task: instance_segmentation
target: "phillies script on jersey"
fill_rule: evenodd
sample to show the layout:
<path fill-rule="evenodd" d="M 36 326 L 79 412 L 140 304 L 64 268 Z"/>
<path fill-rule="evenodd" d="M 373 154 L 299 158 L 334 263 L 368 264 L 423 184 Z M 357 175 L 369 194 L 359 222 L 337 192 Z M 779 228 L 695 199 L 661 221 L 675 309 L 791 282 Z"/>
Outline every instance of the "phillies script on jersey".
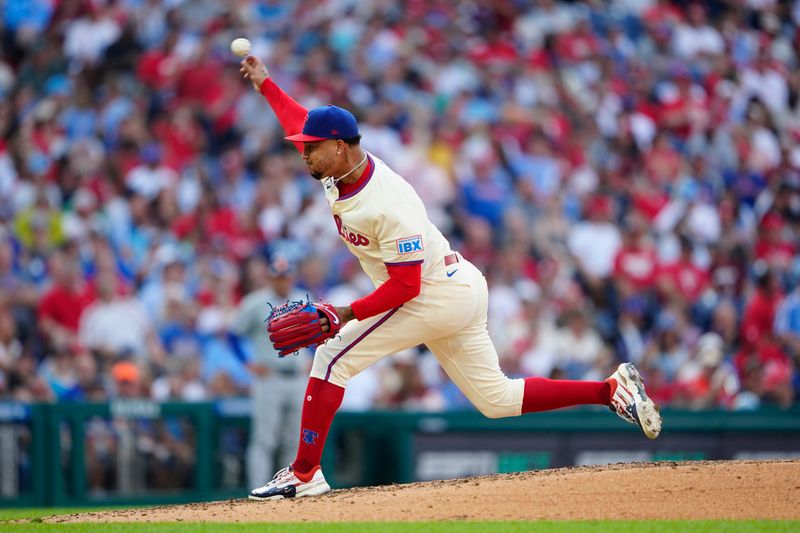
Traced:
<path fill-rule="evenodd" d="M 352 232 L 348 232 L 346 227 L 343 224 L 340 216 L 334 215 L 334 219 L 337 226 L 338 232 L 345 241 L 355 246 L 366 246 L 370 243 L 369 239 L 362 235 Z"/>

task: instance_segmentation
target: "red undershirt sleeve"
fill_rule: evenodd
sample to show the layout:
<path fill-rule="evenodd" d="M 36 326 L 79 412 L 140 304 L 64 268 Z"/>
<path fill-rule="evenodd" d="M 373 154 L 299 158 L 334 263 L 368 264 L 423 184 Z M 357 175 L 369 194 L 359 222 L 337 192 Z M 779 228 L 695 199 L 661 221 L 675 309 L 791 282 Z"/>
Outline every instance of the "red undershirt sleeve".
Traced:
<path fill-rule="evenodd" d="M 302 132 L 302 129 L 309 111 L 293 99 L 280 88 L 271 78 L 267 78 L 261 85 L 260 92 L 266 99 L 276 116 L 287 136 L 294 135 Z M 293 142 L 299 153 L 303 152 L 303 142 Z"/>
<path fill-rule="evenodd" d="M 351 307 L 355 316 L 360 321 L 395 308 L 413 299 L 421 292 L 421 262 L 410 263 L 387 265 L 389 279 L 368 295 L 352 303 Z"/>

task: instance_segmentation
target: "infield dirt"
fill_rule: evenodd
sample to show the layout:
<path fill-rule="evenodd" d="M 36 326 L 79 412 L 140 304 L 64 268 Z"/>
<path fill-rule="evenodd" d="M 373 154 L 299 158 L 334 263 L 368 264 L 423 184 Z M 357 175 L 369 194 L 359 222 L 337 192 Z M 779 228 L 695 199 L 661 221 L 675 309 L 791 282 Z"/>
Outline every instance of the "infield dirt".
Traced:
<path fill-rule="evenodd" d="M 648 519 L 800 519 L 800 460 L 782 461 L 743 461 L 629 464 L 568 468 L 432 482 L 338 490 L 324 496 L 268 502 L 250 501 L 246 499 L 151 508 L 122 510 L 56 516 L 43 520 L 52 523 L 75 522 L 293 522 L 473 520 Z"/>

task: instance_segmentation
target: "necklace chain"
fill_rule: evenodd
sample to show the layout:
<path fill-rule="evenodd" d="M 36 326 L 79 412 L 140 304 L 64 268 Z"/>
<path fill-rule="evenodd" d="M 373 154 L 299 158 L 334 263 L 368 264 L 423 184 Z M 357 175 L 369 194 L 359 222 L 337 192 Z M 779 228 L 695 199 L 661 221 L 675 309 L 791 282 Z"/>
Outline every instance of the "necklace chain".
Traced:
<path fill-rule="evenodd" d="M 337 178 L 333 178 L 333 183 L 331 184 L 335 185 L 341 180 L 349 175 L 353 172 L 359 167 L 367 161 L 368 154 L 365 152 L 363 159 L 355 166 L 349 171 L 343 175 Z"/>

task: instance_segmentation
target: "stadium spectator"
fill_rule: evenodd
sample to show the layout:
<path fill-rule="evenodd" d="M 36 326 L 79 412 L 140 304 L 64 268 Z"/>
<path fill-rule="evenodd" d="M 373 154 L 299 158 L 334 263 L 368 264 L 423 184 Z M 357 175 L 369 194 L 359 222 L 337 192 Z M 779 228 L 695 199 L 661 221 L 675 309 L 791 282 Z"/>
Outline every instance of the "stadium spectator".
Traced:
<path fill-rule="evenodd" d="M 589 324 L 589 319 L 585 310 L 578 308 L 566 310 L 561 318 L 562 326 L 555 330 L 555 344 L 554 348 L 557 366 L 568 379 L 593 379 L 607 370 L 608 356 L 601 337 Z"/>
<path fill-rule="evenodd" d="M 625 298 L 641 292 L 650 290 L 655 286 L 657 267 L 657 261 L 656 252 L 652 245 L 646 239 L 646 228 L 644 220 L 640 217 L 632 216 L 623 232 L 623 240 L 622 245 L 614 259 L 614 278 L 618 297 Z"/>
<path fill-rule="evenodd" d="M 768 344 L 772 341 L 777 306 L 781 298 L 781 293 L 775 273 L 763 262 L 758 261 L 754 265 L 756 284 L 755 289 L 744 307 L 741 326 L 741 340 L 743 348 L 747 349 L 754 348 Z"/>
<path fill-rule="evenodd" d="M 2 391 L 2 395 L 8 395 L 10 388 L 9 378 L 11 374 L 22 356 L 22 352 L 23 346 L 17 336 L 16 325 L 11 313 L 6 307 L 0 307 L 0 391 Z"/>
<path fill-rule="evenodd" d="M 734 368 L 725 358 L 724 348 L 722 339 L 716 333 L 706 333 L 699 338 L 689 360 L 679 369 L 677 378 L 678 388 L 676 403 L 692 409 L 725 408 L 730 408 L 739 389 L 738 377 Z"/>
<path fill-rule="evenodd" d="M 774 332 L 787 351 L 795 360 L 796 365 L 800 360 L 800 285 L 796 285 L 792 292 L 781 299 L 775 318 Z"/>
<path fill-rule="evenodd" d="M 584 220 L 577 223 L 571 228 L 567 238 L 567 247 L 575 260 L 575 265 L 580 281 L 589 295 L 597 302 L 603 301 L 605 297 L 614 266 L 614 260 L 622 244 L 620 229 L 611 222 L 613 215 L 613 201 L 609 196 L 597 195 L 587 199 L 584 205 Z"/>
<path fill-rule="evenodd" d="M 673 262 L 659 265 L 658 270 L 658 281 L 660 288 L 660 296 L 666 301 L 689 308 L 697 302 L 708 286 L 708 273 L 696 264 L 694 257 L 694 247 L 690 238 L 682 234 L 679 238 L 680 246 L 680 254 L 677 260 Z"/>
<path fill-rule="evenodd" d="M 65 250 L 54 252 L 50 258 L 49 269 L 54 283 L 50 289 L 43 293 L 38 308 L 38 322 L 47 343 L 58 350 L 66 349 L 79 342 L 79 328 L 80 320 L 85 310 L 95 299 L 95 294 L 91 287 L 82 277 L 76 257 Z"/>
<path fill-rule="evenodd" d="M 119 295 L 117 288 L 117 281 L 110 272 L 100 275 L 97 281 L 97 301 L 87 307 L 80 319 L 79 342 L 93 351 L 98 357 L 108 360 L 113 360 L 121 356 L 125 356 L 151 364 L 156 367 L 164 367 L 166 356 L 153 324 L 140 301 L 132 297 Z"/>

